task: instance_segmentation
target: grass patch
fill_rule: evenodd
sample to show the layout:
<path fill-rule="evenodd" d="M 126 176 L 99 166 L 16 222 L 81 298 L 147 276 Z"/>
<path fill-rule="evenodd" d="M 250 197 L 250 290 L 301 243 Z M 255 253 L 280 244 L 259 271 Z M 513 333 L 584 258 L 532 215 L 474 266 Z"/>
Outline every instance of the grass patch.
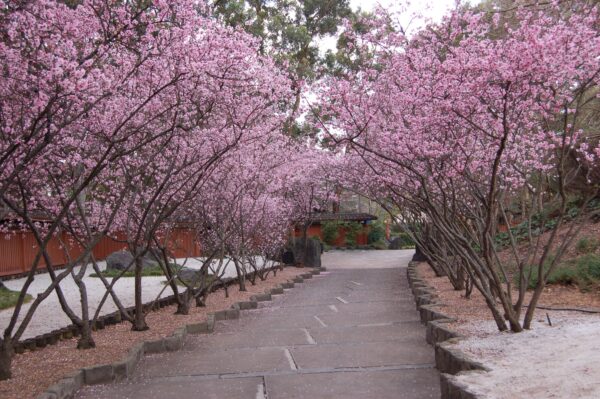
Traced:
<path fill-rule="evenodd" d="M 157 277 L 164 276 L 164 273 L 161 267 L 157 265 L 157 266 L 148 267 L 142 270 L 142 277 L 151 276 Z M 114 278 L 120 276 L 122 271 L 113 269 L 102 271 L 102 276 L 108 278 Z M 135 272 L 132 265 L 131 269 L 124 273 L 121 277 L 135 277 Z M 171 266 L 174 272 L 178 271 L 183 267 L 180 265 L 172 263 Z M 89 277 L 99 277 L 97 273 L 92 273 Z"/>
<path fill-rule="evenodd" d="M 18 291 L 13 291 L 8 289 L 4 287 L 0 287 L 0 310 L 14 307 L 16 305 L 20 292 Z M 24 303 L 30 302 L 33 299 L 31 295 L 27 294 L 25 298 Z"/>

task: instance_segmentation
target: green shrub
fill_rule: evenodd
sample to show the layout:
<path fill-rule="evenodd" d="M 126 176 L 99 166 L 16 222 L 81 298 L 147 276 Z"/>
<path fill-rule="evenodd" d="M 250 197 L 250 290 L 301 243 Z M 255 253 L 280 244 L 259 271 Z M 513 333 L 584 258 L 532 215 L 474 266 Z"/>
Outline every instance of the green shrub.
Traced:
<path fill-rule="evenodd" d="M 570 267 L 561 267 L 560 264 L 557 269 L 551 273 L 547 280 L 547 284 L 552 284 L 573 285 L 578 284 L 579 280 L 577 271 Z"/>
<path fill-rule="evenodd" d="M 382 222 L 376 222 L 372 224 L 371 224 L 367 239 L 368 240 L 368 244 L 373 244 L 377 242 L 383 241 L 383 240 L 385 236 L 385 228 Z"/>
<path fill-rule="evenodd" d="M 600 245 L 600 241 L 598 241 L 598 239 L 590 237 L 583 237 L 577 242 L 576 247 L 576 248 L 578 252 L 586 254 L 591 253 L 597 250 Z"/>
<path fill-rule="evenodd" d="M 600 283 L 600 255 L 592 254 L 587 254 L 578 258 L 559 264 L 550 274 L 547 279 L 547 284 L 561 284 L 566 285 L 573 284 L 578 285 L 580 289 L 585 290 Z M 528 289 L 534 289 L 538 280 L 538 271 L 537 264 L 526 269 L 527 274 L 531 268 L 531 277 L 528 283 Z M 546 263 L 545 270 L 550 264 L 552 260 L 551 257 Z M 515 275 L 515 282 L 518 286 L 518 275 Z"/>
<path fill-rule="evenodd" d="M 323 240 L 326 244 L 333 245 L 338 238 L 339 234 L 340 223 L 336 221 L 327 221 L 322 224 L 322 232 Z"/>
<path fill-rule="evenodd" d="M 576 260 L 576 266 L 578 274 L 580 278 L 580 284 L 585 285 L 596 283 L 600 281 L 600 256 L 595 254 L 587 254 L 580 257 Z"/>
<path fill-rule="evenodd" d="M 411 237 L 408 233 L 403 232 L 398 235 L 398 237 L 400 241 L 400 247 L 403 248 L 413 248 L 415 245 L 415 243 Z"/>
<path fill-rule="evenodd" d="M 358 235 L 362 229 L 362 224 L 355 222 L 347 222 L 342 225 L 345 231 L 345 244 L 350 247 L 357 247 L 357 241 Z"/>

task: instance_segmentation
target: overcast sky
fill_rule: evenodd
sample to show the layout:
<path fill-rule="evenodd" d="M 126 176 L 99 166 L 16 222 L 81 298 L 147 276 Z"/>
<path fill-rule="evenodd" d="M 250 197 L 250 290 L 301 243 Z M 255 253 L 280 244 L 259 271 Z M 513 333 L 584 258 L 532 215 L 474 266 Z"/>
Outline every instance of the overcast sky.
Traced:
<path fill-rule="evenodd" d="M 413 3 L 409 5 L 409 11 L 423 12 L 427 16 L 436 20 L 438 20 L 447 10 L 455 5 L 455 0 L 414 0 L 411 2 L 407 2 L 395 0 L 350 0 L 350 4 L 355 11 L 359 8 L 368 11 L 372 11 L 377 5 L 381 5 L 384 8 L 392 10 L 398 10 L 398 5 L 400 4 Z"/>

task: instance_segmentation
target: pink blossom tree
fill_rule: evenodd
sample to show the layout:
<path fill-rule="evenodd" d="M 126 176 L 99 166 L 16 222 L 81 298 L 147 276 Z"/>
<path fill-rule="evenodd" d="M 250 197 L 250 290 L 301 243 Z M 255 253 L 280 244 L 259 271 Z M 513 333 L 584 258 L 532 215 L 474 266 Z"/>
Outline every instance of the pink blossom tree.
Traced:
<path fill-rule="evenodd" d="M 58 296 L 63 310 L 82 331 L 81 347 L 93 347 L 83 277 L 94 247 L 103 236 L 119 231 L 127 233 L 127 242 L 137 257 L 146 251 L 160 228 L 180 205 L 192 200 L 222 156 L 245 141 L 253 140 L 255 127 L 268 123 L 270 117 L 279 120 L 289 85 L 270 60 L 257 56 L 255 41 L 244 34 L 221 26 L 209 17 L 199 14 L 198 4 L 194 1 L 109 3 L 90 0 L 70 7 L 55 1 L 30 2 L 17 5 L 4 3 L 0 21 L 3 76 L 0 82 L 2 125 L 0 148 L 2 217 L 12 223 L 3 225 L 5 229 L 21 228 L 33 232 L 39 248 L 11 320 L 0 342 L 0 379 L 9 377 L 13 343 L 21 337 L 39 304 L 54 291 Z M 19 317 L 27 289 L 42 258 L 53 283 L 34 300 L 23 318 Z M 74 246 L 62 245 L 68 260 L 65 270 L 57 274 L 51 267 L 54 263 L 46 245 L 60 231 L 68 231 L 74 238 Z M 82 299 L 81 318 L 69 306 L 60 290 L 60 282 L 70 274 L 77 282 Z M 141 284 L 136 263 L 136 312 L 133 321 L 135 330 L 146 328 L 141 309 Z M 107 282 L 103 279 L 108 291 L 118 303 Z M 75 265 L 83 265 L 79 272 L 74 272 Z"/>
<path fill-rule="evenodd" d="M 577 190 L 581 198 L 576 222 L 583 220 L 589 212 L 588 201 L 598 195 L 598 182 L 584 165 L 596 163 L 597 143 L 583 135 L 581 116 L 595 99 L 599 80 L 599 37 L 596 24 L 597 9 L 591 6 L 573 13 L 565 13 L 558 7 L 515 9 L 512 20 L 459 10 L 452 12 L 439 26 L 429 25 L 409 39 L 400 30 L 390 33 L 386 19 L 367 34 L 356 39 L 357 44 L 373 55 L 371 67 L 361 70 L 345 79 L 330 80 L 323 86 L 321 106 L 324 130 L 359 167 L 370 171 L 355 179 L 364 191 L 377 191 L 382 202 L 393 203 L 403 216 L 401 220 L 424 221 L 434 229 L 447 251 L 447 265 L 461 270 L 485 299 L 500 330 L 510 329 L 517 332 L 530 327 L 535 308 L 547 279 L 572 241 L 580 223 L 565 224 L 569 194 Z M 530 220 L 543 214 L 541 205 L 546 201 L 557 204 L 556 216 L 548 240 L 542 244 L 541 234 L 529 233 L 527 251 L 522 251 L 513 236 L 509 240 L 514 266 L 499 258 L 499 248 L 495 240 L 499 222 L 511 225 L 508 204 L 521 208 L 523 218 Z M 534 269 L 539 277 L 530 300 L 526 303 L 526 290 Z M 443 256 L 440 248 L 428 247 L 433 252 Z M 582 180 L 586 183 L 576 188 L 575 183 Z"/>

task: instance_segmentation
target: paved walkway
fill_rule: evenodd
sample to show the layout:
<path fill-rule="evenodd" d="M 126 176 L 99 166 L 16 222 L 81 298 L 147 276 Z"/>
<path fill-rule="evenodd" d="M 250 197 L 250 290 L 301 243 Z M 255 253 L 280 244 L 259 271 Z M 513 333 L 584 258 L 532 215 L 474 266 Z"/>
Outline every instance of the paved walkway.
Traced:
<path fill-rule="evenodd" d="M 438 373 L 433 367 L 433 349 L 425 343 L 425 331 L 419 320 L 405 277 L 405 265 L 412 254 L 408 251 L 353 251 L 326 253 L 323 264 L 330 270 L 300 285 L 257 310 L 243 312 L 241 319 L 217 323 L 215 333 L 204 336 L 189 336 L 183 351 L 145 357 L 134 377 L 128 382 L 106 386 L 87 387 L 79 395 L 83 398 L 165 398 L 290 399 L 295 398 L 388 399 L 436 398 L 440 397 Z"/>

